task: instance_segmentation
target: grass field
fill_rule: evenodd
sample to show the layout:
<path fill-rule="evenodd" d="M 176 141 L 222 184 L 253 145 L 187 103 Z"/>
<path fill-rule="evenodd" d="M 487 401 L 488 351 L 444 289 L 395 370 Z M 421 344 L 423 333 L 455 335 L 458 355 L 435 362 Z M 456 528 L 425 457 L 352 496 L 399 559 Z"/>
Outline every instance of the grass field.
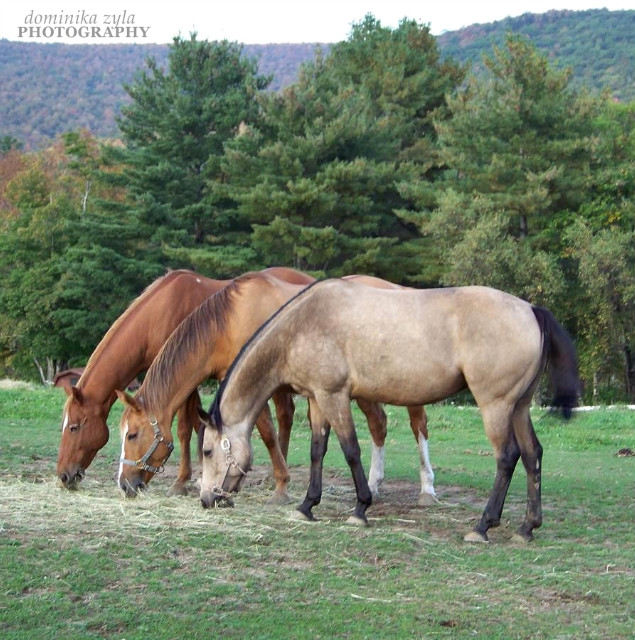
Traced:
<path fill-rule="evenodd" d="M 476 409 L 441 406 L 429 407 L 432 460 L 440 503 L 430 508 L 417 508 L 418 456 L 404 409 L 390 408 L 383 499 L 368 510 L 371 527 L 360 529 L 343 524 L 356 499 L 350 475 L 334 438 L 325 462 L 325 499 L 314 511 L 318 523 L 294 521 L 292 508 L 266 508 L 271 489 L 267 456 L 262 442 L 255 442 L 256 466 L 234 509 L 201 509 L 195 484 L 187 497 L 166 497 L 178 461 L 178 446 L 165 475 L 154 479 L 143 497 L 127 501 L 114 484 L 119 454 L 118 407 L 111 413 L 111 440 L 92 465 L 78 492 L 61 490 L 54 475 L 64 394 L 56 389 L 0 389 L 0 638 L 14 640 L 71 638 L 145 640 L 216 638 L 437 638 L 610 639 L 633 638 L 635 631 L 634 543 L 635 457 L 617 454 L 625 449 L 635 450 L 635 412 L 619 407 L 580 413 L 568 424 L 537 408 L 532 415 L 543 449 L 543 525 L 530 545 L 513 542 L 510 537 L 525 514 L 525 475 L 520 464 L 498 529 L 491 531 L 489 545 L 464 544 L 461 537 L 479 519 L 494 477 L 495 464 Z M 310 437 L 301 405 L 291 441 L 292 493 L 300 503 L 307 486 Z M 371 441 L 361 421 L 358 430 L 367 465 Z"/>

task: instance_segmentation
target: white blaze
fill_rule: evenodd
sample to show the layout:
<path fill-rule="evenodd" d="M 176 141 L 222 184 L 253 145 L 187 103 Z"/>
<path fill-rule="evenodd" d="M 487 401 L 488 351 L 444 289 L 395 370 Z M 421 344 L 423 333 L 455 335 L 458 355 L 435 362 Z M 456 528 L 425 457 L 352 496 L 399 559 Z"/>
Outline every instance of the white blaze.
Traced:
<path fill-rule="evenodd" d="M 128 421 L 126 421 L 121 435 L 121 443 L 122 441 L 118 478 L 120 484 L 123 472 L 123 460 L 125 456 L 124 451 L 126 438 L 129 428 Z"/>

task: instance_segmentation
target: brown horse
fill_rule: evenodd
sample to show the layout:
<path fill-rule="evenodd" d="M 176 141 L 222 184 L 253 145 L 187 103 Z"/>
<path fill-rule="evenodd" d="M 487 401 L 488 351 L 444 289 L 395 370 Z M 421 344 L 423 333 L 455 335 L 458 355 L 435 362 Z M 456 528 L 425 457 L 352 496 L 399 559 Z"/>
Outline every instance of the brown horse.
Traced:
<path fill-rule="evenodd" d="M 99 450 L 107 443 L 109 436 L 107 417 L 116 397 L 115 391 L 126 387 L 139 373 L 147 369 L 171 333 L 188 314 L 211 295 L 219 291 L 230 282 L 210 279 L 190 271 L 179 270 L 170 272 L 152 283 L 128 308 L 111 327 L 92 354 L 77 385 L 71 388 L 63 411 L 62 432 L 57 465 L 57 475 L 66 488 L 75 488 Z M 185 483 L 191 475 L 189 444 L 193 426 L 198 426 L 196 407 L 200 405 L 198 393 L 193 392 L 179 411 L 178 433 L 181 444 L 181 464 L 173 490 L 178 493 L 183 492 Z M 290 282 L 310 284 L 314 279 L 299 272 L 283 267 L 275 267 L 264 271 Z M 282 408 L 279 418 L 290 422 L 292 418 Z"/>
<path fill-rule="evenodd" d="M 481 411 L 485 431 L 493 447 L 497 463 L 496 479 L 482 518 L 465 540 L 487 540 L 487 530 L 499 524 L 504 502 L 517 460 L 521 457 L 527 474 L 527 511 L 517 535 L 530 541 L 533 529 L 541 526 L 541 447 L 530 419 L 530 402 L 546 364 L 550 364 L 556 394 L 554 402 L 567 416 L 577 401 L 579 386 L 575 349 L 570 338 L 550 312 L 502 292 L 482 286 L 447 289 L 390 291 L 355 286 L 341 280 L 327 280 L 308 287 L 262 326 L 237 357 L 217 393 L 206 428 L 199 433 L 203 465 L 200 500 L 204 508 L 239 489 L 252 461 L 251 438 L 253 419 L 274 390 L 285 384 L 312 399 L 311 479 L 306 498 L 298 509 L 305 518 L 313 519 L 311 510 L 321 499 L 321 472 L 329 424 L 335 430 L 356 484 L 357 502 L 351 523 L 366 524 L 365 512 L 373 499 L 360 461 L 360 452 L 350 410 L 350 398 L 358 396 L 395 405 L 425 404 L 442 400 L 464 388 L 470 389 Z"/>
<path fill-rule="evenodd" d="M 134 398 L 118 391 L 119 398 L 127 405 L 121 418 L 122 450 L 119 478 L 119 486 L 131 497 L 146 486 L 156 472 L 162 468 L 172 450 L 171 426 L 175 410 L 200 383 L 210 377 L 222 379 L 240 349 L 258 327 L 305 286 L 291 286 L 275 278 L 255 273 L 244 275 L 207 300 L 185 319 L 167 342 L 149 369 L 143 384 Z M 289 501 L 287 487 L 289 476 L 285 463 L 290 433 L 290 423 L 280 423 L 280 448 L 266 405 L 256 419 L 256 425 L 267 447 L 273 463 L 276 489 L 270 501 L 278 503 Z M 386 415 L 379 404 L 361 399 L 357 402 L 367 418 L 373 441 L 373 466 L 377 488 L 383 477 L 383 447 L 386 435 Z M 412 429 L 420 444 L 422 467 L 422 496 L 419 503 L 430 504 L 435 498 L 432 472 L 427 451 L 427 429 L 424 409 L 420 407 L 409 407 Z M 381 288 L 401 288 L 382 280 L 367 276 L 348 276 L 353 280 Z M 273 393 L 274 400 L 282 394 L 291 403 L 287 395 L 279 390 Z"/>

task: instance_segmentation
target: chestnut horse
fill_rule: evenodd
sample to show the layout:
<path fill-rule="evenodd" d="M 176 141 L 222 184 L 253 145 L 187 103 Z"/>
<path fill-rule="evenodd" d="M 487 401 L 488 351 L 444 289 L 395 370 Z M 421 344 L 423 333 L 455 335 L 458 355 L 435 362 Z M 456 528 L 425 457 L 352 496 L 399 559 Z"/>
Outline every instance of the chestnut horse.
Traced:
<path fill-rule="evenodd" d="M 210 279 L 190 271 L 175 270 L 154 281 L 113 324 L 93 352 L 77 385 L 71 388 L 63 411 L 62 432 L 57 465 L 57 475 L 66 488 L 75 488 L 99 450 L 107 443 L 109 436 L 107 417 L 116 397 L 115 391 L 126 387 L 139 373 L 146 370 L 166 340 L 181 321 L 203 301 L 226 286 L 231 280 L 222 281 Z M 201 404 L 195 390 L 186 400 L 184 406 L 179 410 L 178 433 L 181 444 L 181 461 L 178 476 L 173 488 L 175 493 L 182 493 L 186 482 L 192 474 L 189 444 L 193 426 L 199 425 L 196 407 Z M 264 271 L 292 283 L 307 284 L 315 280 L 309 276 L 285 267 L 274 267 Z M 281 406 L 279 418 L 291 422 L 288 410 Z"/>
<path fill-rule="evenodd" d="M 356 286 L 341 280 L 327 280 L 308 287 L 280 310 L 249 341 L 235 361 L 217 392 L 206 427 L 198 432 L 203 466 L 200 497 L 203 508 L 239 489 L 252 461 L 251 436 L 254 418 L 274 390 L 285 384 L 311 399 L 312 422 L 311 470 L 309 490 L 298 510 L 305 519 L 313 519 L 311 509 L 321 501 L 322 467 L 329 425 L 336 431 L 355 483 L 357 502 L 351 524 L 367 524 L 365 513 L 372 499 L 360 458 L 360 452 L 350 409 L 350 399 L 359 396 L 376 401 L 406 406 L 441 401 L 467 386 L 480 409 L 485 431 L 493 447 L 497 464 L 496 479 L 481 520 L 465 539 L 471 541 L 486 541 L 488 528 L 498 526 L 516 462 L 521 458 L 527 475 L 527 510 L 517 535 L 528 541 L 542 522 L 541 499 L 541 447 L 530 419 L 530 401 L 548 362 L 556 394 L 553 402 L 568 416 L 577 402 L 580 387 L 575 350 L 572 340 L 550 312 L 501 291 L 485 287 L 392 291 Z"/>
<path fill-rule="evenodd" d="M 240 349 L 261 324 L 304 287 L 291 285 L 269 276 L 255 273 L 242 276 L 203 303 L 180 324 L 149 368 L 144 382 L 134 397 L 122 392 L 116 392 L 126 407 L 121 419 L 122 450 L 118 484 L 130 498 L 146 486 L 156 472 L 161 469 L 172 451 L 171 425 L 175 411 L 200 383 L 210 377 L 222 379 Z M 287 490 L 289 475 L 285 464 L 291 425 L 286 423 L 280 429 L 281 458 L 275 446 L 276 434 L 270 419 L 261 412 L 254 421 L 272 457 L 276 489 L 269 502 L 280 503 L 289 501 Z M 367 418 L 373 441 L 373 465 L 376 492 L 383 476 L 383 447 L 386 435 L 386 417 L 381 405 L 360 398 L 357 402 Z M 419 503 L 428 504 L 436 500 L 427 446 L 427 424 L 423 407 L 408 407 L 413 431 L 420 444 L 422 491 Z M 369 276 L 348 276 L 352 280 L 380 288 L 401 289 L 397 285 Z M 274 399 L 283 391 L 273 390 Z"/>

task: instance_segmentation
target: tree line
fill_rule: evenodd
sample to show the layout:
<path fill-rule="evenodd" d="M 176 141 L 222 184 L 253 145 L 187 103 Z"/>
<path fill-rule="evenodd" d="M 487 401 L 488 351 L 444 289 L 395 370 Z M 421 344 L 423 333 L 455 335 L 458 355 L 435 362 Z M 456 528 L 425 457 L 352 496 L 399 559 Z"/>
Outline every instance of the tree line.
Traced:
<path fill-rule="evenodd" d="M 297 81 L 279 93 L 264 92 L 270 81 L 236 43 L 175 37 L 165 68 L 151 58 L 125 88 L 130 98 L 118 119 L 121 140 L 105 143 L 85 131 L 67 132 L 48 150 L 25 154 L 9 136 L 0 141 L 0 275 L 0 355 L 5 374 L 48 378 L 55 369 L 82 364 L 114 320 L 140 291 L 168 268 L 188 267 L 218 279 L 273 265 L 292 266 L 321 277 L 367 272 L 409 286 L 491 285 L 550 308 L 576 339 L 587 401 L 635 400 L 635 126 L 635 103 L 623 104 L 572 87 L 570 71 L 560 69 L 524 38 L 510 35 L 485 58 L 478 76 L 453 60 L 441 58 L 436 40 L 427 27 L 406 19 L 391 30 L 369 15 L 353 27 L 348 38 L 303 66 Z"/>

